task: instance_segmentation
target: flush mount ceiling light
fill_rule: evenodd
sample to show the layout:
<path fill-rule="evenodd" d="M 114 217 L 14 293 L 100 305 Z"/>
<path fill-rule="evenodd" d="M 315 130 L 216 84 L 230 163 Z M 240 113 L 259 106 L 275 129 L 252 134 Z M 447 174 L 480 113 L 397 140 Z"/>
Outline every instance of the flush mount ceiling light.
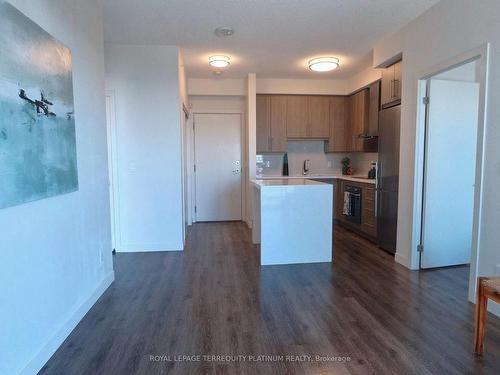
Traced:
<path fill-rule="evenodd" d="M 335 57 L 318 57 L 320 58 L 315 58 L 310 60 L 308 64 L 310 70 L 318 72 L 326 72 L 331 71 L 339 67 L 339 59 Z"/>
<path fill-rule="evenodd" d="M 219 27 L 214 30 L 214 34 L 219 37 L 228 37 L 233 35 L 234 33 L 234 29 L 230 27 Z"/>
<path fill-rule="evenodd" d="M 219 68 L 223 68 L 229 66 L 230 64 L 230 59 L 228 56 L 222 55 L 214 55 L 209 57 L 209 64 L 213 67 Z"/>

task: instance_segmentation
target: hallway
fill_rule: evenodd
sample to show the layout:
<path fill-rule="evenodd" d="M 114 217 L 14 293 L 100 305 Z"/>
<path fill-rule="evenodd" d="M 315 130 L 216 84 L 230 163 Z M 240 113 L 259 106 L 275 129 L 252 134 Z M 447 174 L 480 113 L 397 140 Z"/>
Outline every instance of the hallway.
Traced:
<path fill-rule="evenodd" d="M 338 227 L 334 234 L 334 263 L 260 267 L 257 247 L 251 244 L 249 231 L 244 223 L 197 223 L 189 229 L 185 252 L 121 253 L 114 255 L 116 280 L 89 312 L 42 370 L 40 374 L 199 374 L 203 373 L 248 374 L 334 373 L 339 374 L 457 374 L 471 373 L 495 374 L 500 366 L 500 320 L 490 315 L 484 359 L 475 361 L 473 354 L 473 305 L 467 301 L 468 269 L 461 267 L 419 272 L 412 272 L 393 262 L 393 258 L 368 242 Z M 203 355 L 247 356 L 229 362 L 217 361 Z M 196 357 L 185 358 L 181 355 L 202 355 L 200 360 Z M 316 355 L 324 357 L 316 362 Z"/>

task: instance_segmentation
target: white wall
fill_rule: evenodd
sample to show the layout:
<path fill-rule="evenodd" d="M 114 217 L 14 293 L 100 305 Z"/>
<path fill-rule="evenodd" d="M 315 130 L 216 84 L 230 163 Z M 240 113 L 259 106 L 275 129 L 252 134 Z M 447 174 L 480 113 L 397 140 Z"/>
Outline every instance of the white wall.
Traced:
<path fill-rule="evenodd" d="M 189 95 L 203 95 L 208 96 L 212 95 L 217 96 L 225 95 L 234 96 L 246 96 L 246 79 L 240 78 L 242 79 L 227 79 L 220 77 L 214 78 L 188 78 L 188 91 Z"/>
<path fill-rule="evenodd" d="M 323 79 L 286 79 L 264 78 L 257 77 L 257 93 L 262 94 L 293 94 L 316 95 L 343 95 L 347 94 L 347 80 Z"/>
<path fill-rule="evenodd" d="M 405 27 L 395 35 L 387 38 L 376 45 L 374 52 L 374 67 L 398 53 L 403 52 L 402 79 L 401 149 L 406 151 L 401 153 L 400 168 L 399 207 L 397 257 L 398 261 L 409 267 L 416 267 L 411 260 L 412 245 L 416 240 L 412 235 L 413 219 L 417 101 L 417 82 L 422 73 L 451 58 L 490 42 L 491 46 L 490 52 L 485 140 L 484 144 L 483 179 L 483 202 L 480 220 L 478 275 L 495 275 L 496 265 L 500 263 L 498 220 L 500 209 L 499 189 L 500 181 L 500 107 L 494 104 L 500 102 L 500 23 L 497 18 L 500 13 L 500 3 L 496 0 L 483 0 L 479 2 L 464 0 L 443 0 Z"/>
<path fill-rule="evenodd" d="M 297 79 L 275 78 L 262 78 L 256 77 L 256 92 L 260 94 L 293 94 L 316 95 L 347 95 L 381 78 L 381 69 L 376 69 L 371 67 L 362 71 L 347 79 Z M 217 96 L 246 96 L 247 92 L 247 80 L 243 79 L 226 79 L 218 77 L 216 78 L 188 78 L 188 89 L 189 95 L 204 96 L 212 95 Z"/>
<path fill-rule="evenodd" d="M 50 357 L 96 300 L 113 280 L 110 233 L 105 110 L 102 18 L 100 0 L 78 1 L 54 0 L 13 0 L 12 4 L 71 49 L 73 58 L 73 73 L 79 188 L 76 192 L 0 210 L 0 225 L 2 236 L 0 247 L 0 374 L 35 374 Z M 104 261 L 100 264 L 100 251 Z"/>
<path fill-rule="evenodd" d="M 382 69 L 376 69 L 370 67 L 358 73 L 346 80 L 345 86 L 346 90 L 346 95 L 353 92 L 378 80 L 382 78 Z"/>
<path fill-rule="evenodd" d="M 118 200 L 120 216 L 119 220 L 121 237 L 118 241 L 117 251 L 162 251 L 183 249 L 182 139 L 181 118 L 181 94 L 179 72 L 179 51 L 177 47 L 161 46 L 114 45 L 105 45 L 106 77 L 106 89 L 114 92 L 116 105 L 116 135 L 119 195 Z"/>
<path fill-rule="evenodd" d="M 347 79 L 340 80 L 336 79 L 289 79 L 257 78 L 257 93 L 262 94 L 293 94 L 316 95 L 347 95 L 381 78 L 381 69 L 376 69 L 370 67 L 358 73 Z"/>

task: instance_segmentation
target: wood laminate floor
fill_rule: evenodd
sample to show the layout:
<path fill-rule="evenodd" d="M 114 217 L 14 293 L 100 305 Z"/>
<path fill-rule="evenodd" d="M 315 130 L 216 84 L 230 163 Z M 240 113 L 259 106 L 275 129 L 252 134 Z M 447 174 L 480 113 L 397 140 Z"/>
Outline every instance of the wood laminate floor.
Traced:
<path fill-rule="evenodd" d="M 485 357 L 477 360 L 473 354 L 473 305 L 467 302 L 468 267 L 461 267 L 418 272 L 412 272 L 394 263 L 393 258 L 366 241 L 340 228 L 335 229 L 335 263 L 260 267 L 257 247 L 251 244 L 249 231 L 243 223 L 203 223 L 194 225 L 189 231 L 185 252 L 123 253 L 114 256 L 116 280 L 79 324 L 42 370 L 42 374 L 202 374 L 426 374 L 500 374 L 500 319 L 489 315 Z M 349 361 L 332 361 L 332 357 L 349 357 Z M 247 357 L 202 357 L 223 355 Z M 188 358 L 182 355 L 202 356 Z"/>

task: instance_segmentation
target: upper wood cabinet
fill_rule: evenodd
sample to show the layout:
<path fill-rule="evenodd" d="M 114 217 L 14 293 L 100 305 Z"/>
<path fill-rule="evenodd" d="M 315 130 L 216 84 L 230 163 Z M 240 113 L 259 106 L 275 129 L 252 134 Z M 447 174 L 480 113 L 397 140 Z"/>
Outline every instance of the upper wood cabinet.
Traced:
<path fill-rule="evenodd" d="M 330 135 L 328 141 L 325 145 L 325 152 L 377 152 L 377 144 L 379 101 L 380 83 L 377 81 L 366 88 L 346 97 L 330 97 Z"/>
<path fill-rule="evenodd" d="M 310 139 L 327 139 L 329 136 L 329 97 L 323 96 L 312 96 L 299 95 L 295 96 L 287 96 L 287 138 Z"/>
<path fill-rule="evenodd" d="M 270 95 L 257 95 L 256 100 L 256 149 L 257 153 L 270 152 Z"/>
<path fill-rule="evenodd" d="M 401 100 L 402 94 L 402 73 L 401 69 L 402 65 L 402 61 L 400 61 L 396 63 L 395 62 L 394 67 L 395 90 L 395 97 L 399 100 Z"/>
<path fill-rule="evenodd" d="M 308 103 L 307 96 L 300 96 L 287 96 L 287 102 L 286 125 L 286 134 L 288 138 L 306 138 L 308 135 L 308 121 L 309 117 L 308 112 Z"/>
<path fill-rule="evenodd" d="M 351 130 L 351 140 L 352 144 L 351 151 L 357 152 L 364 151 L 364 140 L 363 136 L 367 133 L 369 126 L 369 89 L 363 89 L 350 97 L 349 116 L 349 126 Z"/>
<path fill-rule="evenodd" d="M 325 152 L 347 152 L 351 151 L 351 146 L 349 130 L 347 126 L 347 112 L 349 111 L 350 101 L 348 97 L 339 96 L 337 97 L 331 97 L 329 100 L 330 111 L 329 122 L 330 130 L 328 142 L 325 143 Z"/>
<path fill-rule="evenodd" d="M 350 96 L 289 95 L 257 95 L 257 102 L 256 127 L 257 135 L 256 140 L 258 153 L 281 152 L 287 152 L 287 139 L 314 139 L 325 140 L 325 152 L 376 152 L 377 142 L 376 137 L 369 141 L 365 139 L 368 135 L 377 136 L 380 86 L 380 82 L 376 82 Z"/>
<path fill-rule="evenodd" d="M 373 137 L 378 135 L 378 128 L 380 105 L 380 81 L 377 81 L 369 85 L 369 123 L 367 135 Z"/>
<path fill-rule="evenodd" d="M 325 138 L 325 139 L 329 137 L 329 128 L 330 106 L 330 98 L 323 96 L 309 96 L 308 98 L 309 132 L 308 136 L 312 138 Z"/>
<path fill-rule="evenodd" d="M 400 61 L 386 68 L 382 72 L 381 95 L 381 107 L 387 107 L 393 105 L 399 104 L 401 100 L 401 61 Z"/>
<path fill-rule="evenodd" d="M 285 96 L 273 95 L 270 99 L 270 152 L 287 152 L 286 125 L 287 105 L 287 101 Z"/>
<path fill-rule="evenodd" d="M 274 95 L 257 95 L 256 102 L 256 147 L 257 153 L 276 152 L 286 152 L 287 147 L 286 138 L 286 97 Z"/>

